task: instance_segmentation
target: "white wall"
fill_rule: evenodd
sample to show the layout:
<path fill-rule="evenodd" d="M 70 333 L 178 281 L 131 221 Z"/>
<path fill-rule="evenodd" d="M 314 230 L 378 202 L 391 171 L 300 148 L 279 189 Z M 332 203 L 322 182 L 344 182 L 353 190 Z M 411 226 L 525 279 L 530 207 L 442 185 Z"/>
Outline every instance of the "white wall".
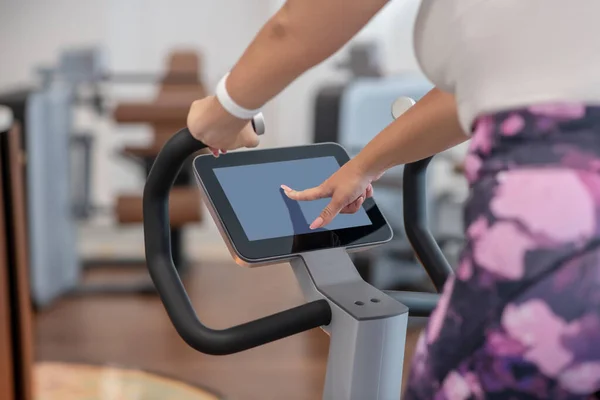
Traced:
<path fill-rule="evenodd" d="M 105 44 L 110 56 L 110 66 L 116 70 L 131 70 L 158 69 L 162 67 L 165 55 L 174 47 L 195 48 L 202 52 L 205 61 L 204 66 L 205 78 L 209 85 L 216 83 L 223 74 L 228 71 L 268 17 L 269 9 L 263 1 L 231 0 L 218 1 L 206 0 L 108 0 L 108 14 L 107 19 L 108 33 Z"/>
<path fill-rule="evenodd" d="M 41 65 L 53 65 L 60 49 L 74 45 L 102 43 L 105 36 L 106 2 L 101 0 L 88 0 L 84 1 L 70 0 L 54 0 L 50 1 L 36 0 L 0 0 L 0 53 L 4 59 L 0 66 L 0 90 L 17 84 L 30 82 L 34 77 L 34 67 Z"/>

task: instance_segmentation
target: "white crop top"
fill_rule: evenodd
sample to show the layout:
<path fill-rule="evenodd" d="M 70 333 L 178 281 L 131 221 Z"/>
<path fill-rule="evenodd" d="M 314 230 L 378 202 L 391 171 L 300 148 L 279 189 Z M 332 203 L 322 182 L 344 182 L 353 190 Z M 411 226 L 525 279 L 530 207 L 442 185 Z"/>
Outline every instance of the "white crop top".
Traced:
<path fill-rule="evenodd" d="M 470 132 L 473 121 L 480 114 L 500 111 L 536 103 L 572 101 L 600 104 L 600 0 L 423 0 L 417 19 L 415 31 L 415 51 L 423 72 L 439 88 L 456 95 L 461 123 L 466 132 Z"/>

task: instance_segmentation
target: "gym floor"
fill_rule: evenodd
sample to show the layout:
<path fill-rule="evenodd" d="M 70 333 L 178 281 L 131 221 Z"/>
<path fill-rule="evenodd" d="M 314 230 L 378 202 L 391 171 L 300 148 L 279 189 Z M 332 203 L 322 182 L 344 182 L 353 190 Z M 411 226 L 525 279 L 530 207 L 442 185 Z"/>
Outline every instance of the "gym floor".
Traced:
<path fill-rule="evenodd" d="M 203 355 L 189 348 L 177 335 L 167 318 L 157 297 L 126 296 L 66 298 L 36 317 L 36 359 L 42 361 L 63 361 L 135 368 L 156 373 L 216 391 L 231 400 L 281 400 L 313 400 L 320 397 L 324 380 L 329 338 L 318 329 L 233 356 L 215 357 Z M 278 266 L 260 268 L 252 271 L 238 267 L 232 262 L 214 262 L 198 265 L 190 270 L 185 281 L 186 286 L 202 320 L 214 328 L 224 328 L 302 304 L 302 297 L 290 268 Z M 417 323 L 408 332 L 405 366 L 411 358 L 421 324 Z"/>

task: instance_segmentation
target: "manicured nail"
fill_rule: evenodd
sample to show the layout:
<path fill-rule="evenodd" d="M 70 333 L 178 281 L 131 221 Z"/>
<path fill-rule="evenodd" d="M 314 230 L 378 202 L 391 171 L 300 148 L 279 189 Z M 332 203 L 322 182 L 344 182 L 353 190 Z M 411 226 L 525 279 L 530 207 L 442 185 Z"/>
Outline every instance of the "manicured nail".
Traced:
<path fill-rule="evenodd" d="M 318 217 L 310 226 L 310 229 L 313 230 L 320 228 L 323 225 L 324 221 L 322 217 Z"/>

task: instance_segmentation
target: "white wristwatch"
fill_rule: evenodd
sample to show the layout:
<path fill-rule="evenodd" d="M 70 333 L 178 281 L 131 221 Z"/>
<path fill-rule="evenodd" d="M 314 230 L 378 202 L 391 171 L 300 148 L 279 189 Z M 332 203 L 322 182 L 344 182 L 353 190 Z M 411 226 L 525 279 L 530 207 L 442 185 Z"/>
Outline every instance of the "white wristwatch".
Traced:
<path fill-rule="evenodd" d="M 250 110 L 243 107 L 239 105 L 232 99 L 227 90 L 226 85 L 227 79 L 230 73 L 227 73 L 221 80 L 217 86 L 216 91 L 216 96 L 219 101 L 226 111 L 227 111 L 234 116 L 241 119 L 249 120 L 253 118 L 261 112 L 261 109 Z"/>

